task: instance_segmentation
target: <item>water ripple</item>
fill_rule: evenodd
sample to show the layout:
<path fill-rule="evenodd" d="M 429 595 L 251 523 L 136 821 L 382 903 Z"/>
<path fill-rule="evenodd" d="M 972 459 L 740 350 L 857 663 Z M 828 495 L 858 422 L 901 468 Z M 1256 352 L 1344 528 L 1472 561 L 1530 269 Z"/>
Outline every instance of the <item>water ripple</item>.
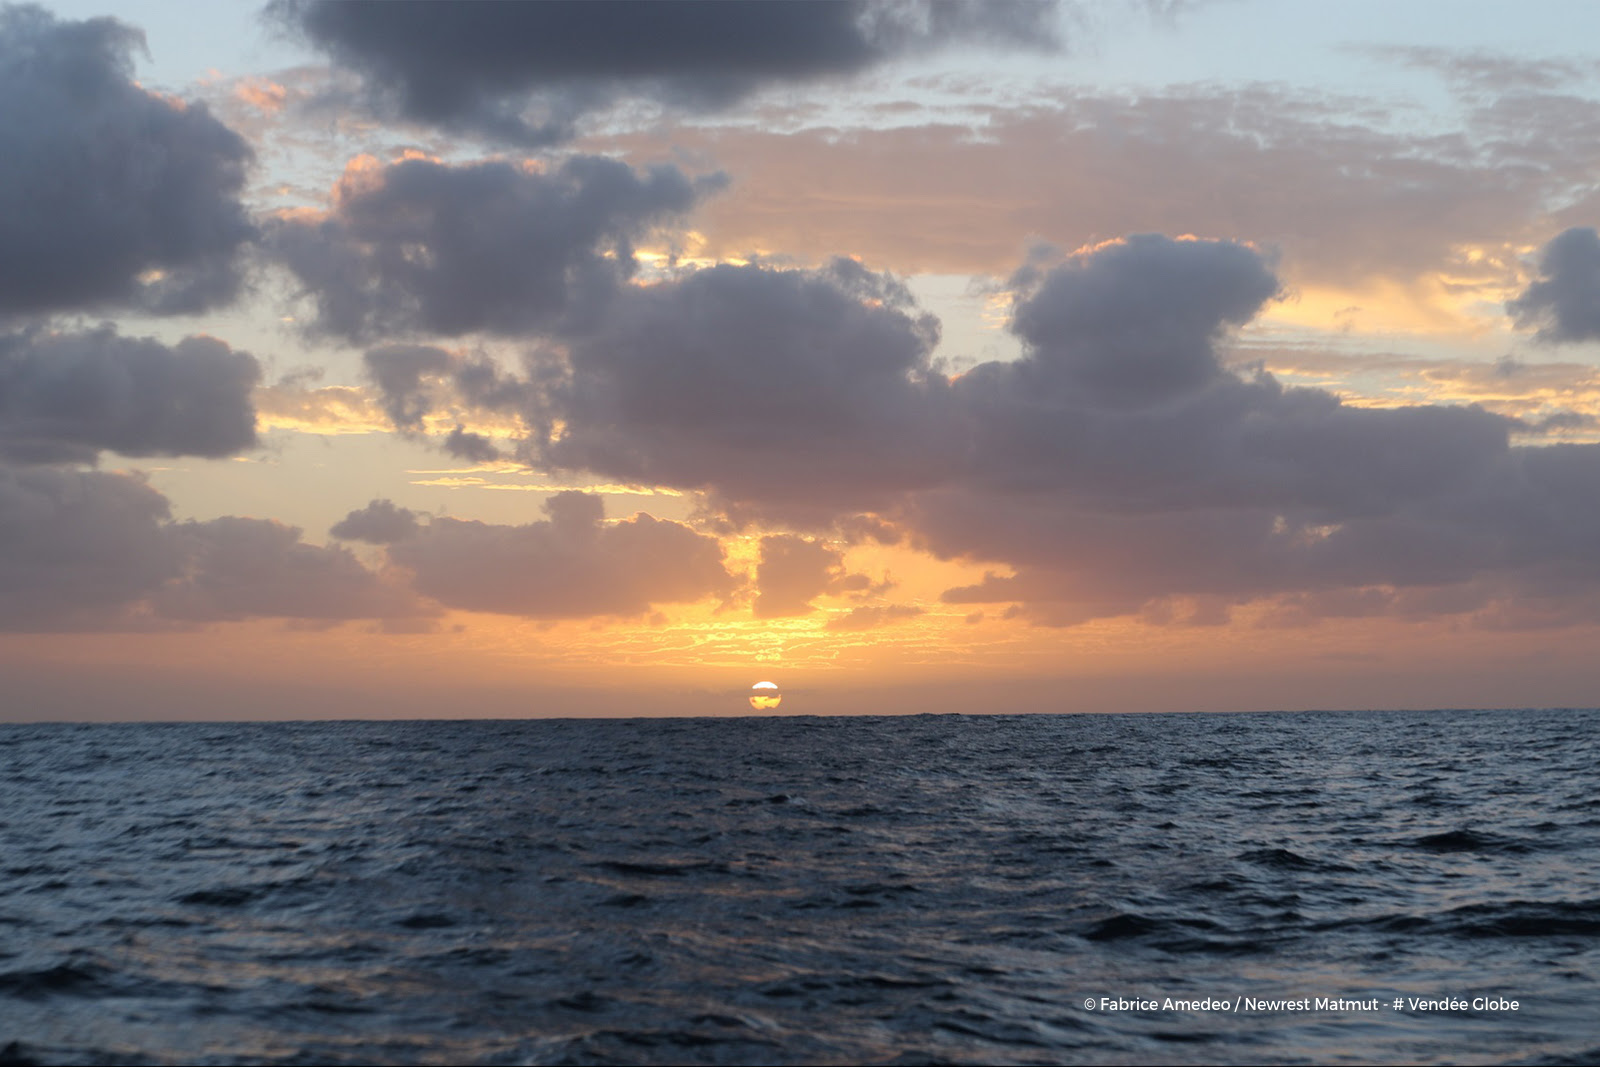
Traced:
<path fill-rule="evenodd" d="M 694 720 L 0 726 L 0 1063 L 530 1063 L 1593 1062 L 1600 951 L 1600 713 L 1529 712 Z M 1380 1012 L 1084 1009 L 1085 998 L 1234 999 L 1381 998 Z M 1516 998 L 1516 1014 L 1393 1009 L 1393 998 Z"/>

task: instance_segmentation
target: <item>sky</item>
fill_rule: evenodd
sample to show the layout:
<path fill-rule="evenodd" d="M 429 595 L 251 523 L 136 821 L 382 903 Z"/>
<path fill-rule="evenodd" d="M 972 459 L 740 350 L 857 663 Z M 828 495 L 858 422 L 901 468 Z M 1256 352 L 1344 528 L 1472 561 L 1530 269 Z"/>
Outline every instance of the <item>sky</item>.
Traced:
<path fill-rule="evenodd" d="M 1600 9 L 1581 3 L 1306 3 L 1262 0 L 936 3 L 174 4 L 73 2 L 0 7 L 0 720 L 747 714 L 751 683 L 777 682 L 784 714 L 1593 706 L 1600 677 L 1600 149 Z"/>

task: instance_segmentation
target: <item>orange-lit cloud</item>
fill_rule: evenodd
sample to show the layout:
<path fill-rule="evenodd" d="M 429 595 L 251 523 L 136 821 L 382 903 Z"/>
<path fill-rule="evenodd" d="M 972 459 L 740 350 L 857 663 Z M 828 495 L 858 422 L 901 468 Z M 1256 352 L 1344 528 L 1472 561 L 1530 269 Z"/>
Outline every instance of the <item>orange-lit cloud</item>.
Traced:
<path fill-rule="evenodd" d="M 279 383 L 274 385 L 257 387 L 254 394 L 259 426 L 264 430 L 280 429 L 308 433 L 329 435 L 386 432 L 390 427 L 389 421 L 368 390 L 353 386 L 328 386 L 308 388 L 298 383 Z"/>
<path fill-rule="evenodd" d="M 275 114 L 282 111 L 289 99 L 289 91 L 286 86 L 272 80 L 261 78 L 250 78 L 239 81 L 234 88 L 234 97 L 258 111 L 268 114 Z"/>
<path fill-rule="evenodd" d="M 1257 363 L 1284 382 L 1336 391 L 1352 406 L 1392 408 L 1423 404 L 1478 406 L 1523 423 L 1517 432 L 1566 441 L 1590 441 L 1600 437 L 1600 370 L 1587 363 L 1560 361 L 1531 361 L 1507 355 L 1495 360 L 1439 359 L 1380 352 L 1362 352 L 1307 345 L 1295 348 L 1255 346 L 1240 351 L 1237 366 L 1247 369 Z"/>
<path fill-rule="evenodd" d="M 1132 98 L 1075 94 L 991 114 L 979 130 L 957 123 L 842 130 L 824 127 L 782 132 L 744 127 L 672 130 L 670 145 L 654 133 L 625 135 L 585 143 L 624 150 L 636 158 L 689 158 L 731 174 L 731 187 L 695 213 L 704 255 L 729 256 L 770 249 L 812 264 L 845 253 L 909 273 L 1006 274 L 1024 241 L 1037 237 L 1074 249 L 1130 232 L 1192 233 L 1250 241 L 1282 251 L 1282 270 L 1294 285 L 1334 288 L 1423 285 L 1438 315 L 1451 316 L 1469 287 L 1511 285 L 1518 253 L 1549 234 L 1548 225 L 1534 223 L 1547 200 L 1585 193 L 1592 146 L 1534 174 L 1525 159 L 1466 160 L 1459 150 L 1463 144 L 1505 145 L 1505 131 L 1487 119 L 1446 139 L 1355 124 L 1319 98 L 1265 89 L 1178 89 Z"/>

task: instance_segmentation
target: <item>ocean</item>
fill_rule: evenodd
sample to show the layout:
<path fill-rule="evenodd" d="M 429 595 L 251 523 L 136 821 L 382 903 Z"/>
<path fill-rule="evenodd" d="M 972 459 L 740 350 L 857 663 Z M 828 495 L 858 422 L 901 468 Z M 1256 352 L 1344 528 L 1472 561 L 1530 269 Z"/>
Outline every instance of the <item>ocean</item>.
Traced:
<path fill-rule="evenodd" d="M 0 725 L 0 1063 L 1597 1063 L 1600 1052 L 1600 711 L 1514 711 L 172 724 Z"/>

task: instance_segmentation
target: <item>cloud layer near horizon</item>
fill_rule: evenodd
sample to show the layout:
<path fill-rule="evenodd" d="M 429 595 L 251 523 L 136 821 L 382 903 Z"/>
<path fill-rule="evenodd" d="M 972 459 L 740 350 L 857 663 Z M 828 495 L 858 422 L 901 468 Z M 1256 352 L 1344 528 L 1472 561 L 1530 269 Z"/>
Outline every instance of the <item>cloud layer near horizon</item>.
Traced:
<path fill-rule="evenodd" d="M 1506 626 L 1600 612 L 1600 574 L 1589 547 L 1600 534 L 1600 515 L 1585 487 L 1600 476 L 1600 447 L 1513 447 L 1514 420 L 1473 407 L 1353 408 L 1324 390 L 1287 388 L 1263 372 L 1243 377 L 1224 368 L 1217 345 L 1274 299 L 1280 287 L 1269 262 L 1243 244 L 1142 235 L 1023 269 L 1016 277 L 1012 330 L 1025 346 L 1022 360 L 981 364 L 952 379 L 930 363 L 937 328 L 893 281 L 845 260 L 821 271 L 719 266 L 620 294 L 604 324 L 567 339 L 560 366 L 523 378 L 435 349 L 424 372 L 376 377 L 391 411 L 419 413 L 443 396 L 472 408 L 474 379 L 485 410 L 524 412 L 526 426 L 556 428 L 516 445 L 523 458 L 615 479 L 704 491 L 726 514 L 825 530 L 872 511 L 937 556 L 1009 566 L 1016 574 L 947 592 L 949 603 L 1018 602 L 1035 621 L 1061 624 L 1126 613 L 1200 621 L 1224 618 L 1231 605 L 1278 597 L 1301 614 L 1471 612 Z M 798 565 L 809 543 L 796 542 L 793 552 L 765 557 L 756 614 L 793 614 L 826 586 L 820 562 Z"/>
<path fill-rule="evenodd" d="M 0 630 L 48 631 L 161 629 L 258 618 L 328 623 L 358 619 L 427 622 L 446 608 L 542 619 L 644 616 L 659 605 L 729 597 L 739 587 L 716 538 L 646 514 L 605 524 L 600 497 L 578 492 L 559 493 L 547 500 L 547 520 L 515 526 L 439 518 L 420 524 L 415 514 L 381 500 L 355 511 L 334 528 L 337 537 L 385 544 L 391 568 L 373 570 L 342 546 L 309 545 L 299 529 L 270 520 L 229 516 L 202 522 L 171 522 L 169 501 L 142 480 L 125 474 L 42 467 L 15 469 L 0 465 Z"/>
<path fill-rule="evenodd" d="M 150 629 L 262 617 L 334 622 L 348 619 L 429 617 L 439 610 L 363 566 L 347 549 L 304 544 L 298 529 L 265 519 L 226 517 L 206 522 L 171 522 L 169 501 L 142 480 L 123 474 L 44 467 L 16 469 L 0 466 L 0 629 L 36 631 Z"/>
<path fill-rule="evenodd" d="M 449 607 L 546 619 L 642 615 L 658 604 L 692 602 L 711 596 L 725 596 L 734 589 L 734 579 L 723 566 L 723 551 L 716 538 L 695 532 L 686 525 L 641 514 L 616 523 L 603 523 L 603 504 L 597 496 L 571 491 L 554 494 L 546 502 L 547 520 L 516 526 L 439 518 L 389 546 L 389 559 L 412 572 L 415 589 Z"/>

